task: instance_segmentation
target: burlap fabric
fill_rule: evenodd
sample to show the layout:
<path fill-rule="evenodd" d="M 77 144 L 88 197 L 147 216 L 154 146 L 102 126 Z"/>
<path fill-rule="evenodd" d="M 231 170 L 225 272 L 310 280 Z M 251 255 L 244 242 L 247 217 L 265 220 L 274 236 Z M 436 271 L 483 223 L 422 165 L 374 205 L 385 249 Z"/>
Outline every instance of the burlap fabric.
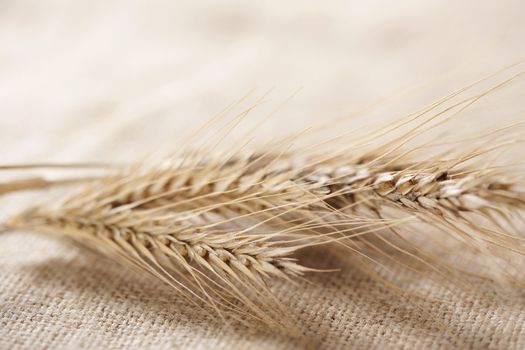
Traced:
<path fill-rule="evenodd" d="M 522 1 L 500 1 L 487 4 L 476 1 L 445 1 L 361 4 L 344 2 L 311 4 L 300 1 L 289 3 L 202 2 L 178 3 L 155 1 L 141 3 L 94 1 L 16 1 L 2 1 L 0 16 L 0 162 L 107 160 L 126 160 L 155 149 L 181 134 L 187 127 L 209 117 L 256 86 L 259 96 L 275 85 L 273 108 L 300 87 L 304 89 L 281 112 L 287 120 L 278 117 L 260 130 L 267 133 L 317 122 L 324 116 L 340 115 L 412 86 L 424 91 L 427 83 L 434 80 L 439 88 L 430 95 L 437 96 L 506 63 L 511 63 L 525 54 Z M 28 232 L 0 233 L 0 348 L 5 349 L 293 349 L 305 346 L 285 337 L 252 332 L 241 327 L 223 326 L 217 319 L 181 301 L 163 283 L 139 276 L 93 253 L 86 252 L 69 243 Z M 304 328 L 314 347 L 330 349 L 446 349 L 458 347 L 477 349 L 520 349 L 525 347 L 525 304 L 519 296 L 509 302 L 483 299 L 476 293 L 427 285 L 423 279 L 408 281 L 414 277 L 396 267 L 389 277 L 401 283 L 407 283 L 425 295 L 447 301 L 441 303 L 426 301 L 416 306 L 354 268 L 347 267 L 338 273 L 308 275 L 310 283 L 275 283 L 274 291 Z M 306 265 L 339 268 L 341 263 L 323 251 L 303 253 Z M 36 197 L 11 195 L 1 199 L 2 219 Z M 478 282 L 476 289 L 492 293 L 492 284 Z M 456 82 L 440 83 L 444 75 Z M 505 102 L 505 108 L 519 113 Z"/>
<path fill-rule="evenodd" d="M 13 233 L 3 235 L 1 260 L 2 300 L 1 309 L 2 321 L 0 347 L 7 349 L 96 349 L 100 348 L 121 349 L 151 348 L 156 349 L 228 349 L 232 348 L 251 349 L 294 349 L 303 347 L 290 339 L 269 335 L 251 333 L 242 327 L 235 328 L 220 326 L 218 320 L 175 298 L 170 289 L 157 282 L 145 279 L 91 253 L 79 251 L 74 246 L 43 238 L 33 233 Z M 507 305 L 469 297 L 468 293 L 457 295 L 445 290 L 426 289 L 422 282 L 420 289 L 428 295 L 446 299 L 450 304 L 435 303 L 418 308 L 374 282 L 358 271 L 346 268 L 342 273 L 310 276 L 312 284 L 300 283 L 296 286 L 279 282 L 275 287 L 275 293 L 290 307 L 290 311 L 307 329 L 307 334 L 316 348 L 364 349 L 403 348 L 447 349 L 461 346 L 476 349 L 520 349 L 525 341 L 523 303 Z M 319 266 L 337 267 L 338 263 L 329 255 L 306 256 L 305 262 Z M 403 272 L 398 270 L 398 279 L 403 279 Z M 427 313 L 434 315 L 434 320 Z"/>

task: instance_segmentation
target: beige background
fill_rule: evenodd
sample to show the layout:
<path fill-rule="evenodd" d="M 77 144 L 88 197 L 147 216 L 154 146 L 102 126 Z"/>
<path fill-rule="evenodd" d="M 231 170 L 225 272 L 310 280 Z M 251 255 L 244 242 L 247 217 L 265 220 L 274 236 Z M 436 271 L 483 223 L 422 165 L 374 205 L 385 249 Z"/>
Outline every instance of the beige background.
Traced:
<path fill-rule="evenodd" d="M 388 108 L 382 108 L 373 118 L 391 117 L 525 57 L 525 4 L 521 1 L 343 1 L 321 2 L 291 1 L 189 1 L 45 1 L 5 0 L 0 3 L 0 162 L 107 160 L 132 159 L 168 144 L 188 129 L 249 92 L 248 105 L 270 90 L 267 104 L 255 113 L 260 119 L 294 95 L 260 130 L 261 134 L 300 128 L 329 118 L 363 110 L 388 98 Z M 290 341 L 223 326 L 178 300 L 160 283 L 147 281 L 101 258 L 68 245 L 30 232 L 0 233 L 0 348 L 36 349 L 111 348 L 292 348 L 299 346 Z M 482 301 L 463 292 L 428 287 L 421 281 L 412 282 L 427 294 L 449 300 L 449 304 L 424 303 L 425 314 L 350 267 L 338 274 L 309 277 L 315 284 L 288 285 L 276 283 L 276 292 L 305 326 L 319 348 L 449 348 L 461 345 L 468 348 L 517 349 L 525 347 L 525 305 L 521 300 L 507 303 Z M 503 100 L 483 109 L 486 123 L 522 117 L 523 107 Z M 31 200 L 32 196 L 7 196 L 0 201 L 2 219 Z M 336 260 L 322 254 L 304 258 L 322 266 L 338 265 Z M 393 277 L 401 282 L 408 278 L 400 269 Z M 522 83 L 512 90 L 518 96 L 524 92 Z M 482 119 L 466 119 L 470 126 Z M 448 324 L 448 334 L 439 324 Z"/>

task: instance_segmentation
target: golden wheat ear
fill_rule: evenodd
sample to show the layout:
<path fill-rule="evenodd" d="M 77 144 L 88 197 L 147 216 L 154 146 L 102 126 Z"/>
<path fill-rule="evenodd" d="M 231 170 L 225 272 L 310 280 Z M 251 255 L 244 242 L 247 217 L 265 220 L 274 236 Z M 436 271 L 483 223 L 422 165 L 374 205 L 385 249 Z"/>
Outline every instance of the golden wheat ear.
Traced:
<path fill-rule="evenodd" d="M 357 137 L 349 144 L 325 142 L 316 146 L 294 149 L 288 146 L 293 136 L 247 153 L 242 147 L 216 152 L 217 140 L 207 140 L 206 145 L 194 150 L 183 147 L 168 160 L 156 163 L 140 163 L 95 180 L 58 203 L 31 208 L 8 221 L 8 227 L 30 229 L 66 236 L 104 253 L 133 268 L 150 273 L 171 286 L 192 304 L 212 310 L 222 317 L 262 322 L 273 329 L 286 330 L 300 336 L 284 307 L 271 292 L 271 280 L 277 278 L 292 282 L 315 267 L 305 267 L 293 257 L 297 250 L 322 244 L 331 244 L 338 255 L 343 247 L 344 254 L 362 257 L 366 268 L 385 259 L 418 272 L 425 267 L 450 280 L 461 269 L 425 248 L 443 245 L 446 236 L 458 241 L 464 248 L 494 259 L 498 265 L 510 253 L 524 254 L 523 240 L 513 218 L 524 209 L 523 175 L 511 175 L 510 166 L 498 167 L 487 164 L 489 154 L 508 144 L 488 134 L 480 138 L 481 145 L 465 145 L 440 153 L 431 151 L 429 144 L 411 145 L 409 141 L 432 128 L 429 123 L 478 101 L 483 92 L 446 107 L 438 103 L 388 128 Z M 411 126 L 408 131 L 387 140 L 388 135 L 407 125 Z M 512 271 L 504 268 L 494 274 L 496 278 Z M 510 144 L 520 144 L 518 136 Z"/>
<path fill-rule="evenodd" d="M 190 302 L 214 310 L 222 317 L 227 312 L 230 317 L 248 320 L 253 319 L 277 329 L 295 332 L 282 306 L 273 295 L 267 282 L 271 278 L 291 280 L 302 275 L 311 269 L 302 266 L 291 256 L 293 252 L 314 242 L 316 238 L 290 228 L 297 227 L 297 223 L 287 224 L 302 219 L 301 208 L 306 201 L 316 199 L 302 189 L 289 183 L 268 190 L 268 183 L 253 177 L 267 165 L 256 158 L 246 157 L 225 163 L 221 160 L 195 165 L 181 165 L 177 167 L 144 169 L 128 172 L 98 181 L 67 198 L 55 208 L 47 207 L 31 208 L 11 219 L 7 225 L 12 228 L 23 228 L 66 236 L 109 255 L 121 262 L 152 274 L 171 286 Z"/>
<path fill-rule="evenodd" d="M 368 247 L 362 252 L 386 256 L 397 263 L 405 257 L 410 268 L 425 265 L 439 273 L 454 271 L 454 267 L 439 263 L 440 259 L 430 252 L 450 238 L 462 244 L 463 248 L 488 258 L 503 259 L 514 253 L 525 255 L 523 232 L 516 224 L 523 223 L 518 214 L 525 208 L 525 195 L 522 178 L 503 176 L 493 171 L 456 169 L 452 162 L 444 162 L 436 166 L 430 166 L 426 163 L 411 163 L 402 169 L 397 166 L 376 164 L 372 169 L 366 163 L 352 167 L 345 166 L 345 174 L 337 173 L 336 167 L 329 167 L 325 165 L 312 176 L 308 176 L 301 180 L 311 184 L 317 179 L 317 190 L 324 194 L 320 197 L 334 213 L 326 223 L 327 228 L 332 220 L 339 221 L 353 217 L 385 219 L 407 218 L 402 224 L 392 225 L 392 220 L 385 222 L 384 227 L 376 227 L 375 231 L 361 232 L 355 229 L 345 230 L 345 236 Z M 494 260 L 484 259 L 486 264 L 494 270 L 492 276 L 501 277 L 507 274 L 512 279 L 511 271 L 520 276 L 519 269 L 515 269 L 510 261 L 499 269 L 494 268 Z M 339 225 L 334 232 L 344 232 Z M 465 255 L 465 250 L 458 250 Z"/>
<path fill-rule="evenodd" d="M 423 264 L 438 271 L 454 271 L 454 267 L 440 262 L 404 235 L 411 223 L 425 223 L 460 241 L 468 247 L 489 256 L 497 255 L 490 246 L 521 252 L 522 240 L 497 221 L 496 215 L 506 218 L 509 213 L 524 209 L 524 197 L 518 178 L 507 178 L 506 183 L 494 169 L 476 170 L 460 167 L 466 156 L 447 161 L 411 162 L 390 157 L 377 162 L 373 156 L 362 157 L 358 162 L 346 157 L 308 157 L 295 153 L 254 152 L 248 155 L 225 159 L 191 153 L 196 160 L 187 159 L 174 166 L 160 166 L 135 169 L 95 181 L 55 206 L 31 208 L 9 220 L 8 227 L 29 229 L 66 236 L 104 253 L 132 267 L 152 274 L 171 286 L 191 303 L 214 310 L 222 317 L 229 314 L 238 319 L 256 320 L 276 329 L 294 330 L 283 307 L 271 292 L 270 280 L 276 278 L 291 281 L 314 269 L 302 266 L 292 255 L 299 249 L 330 243 L 363 257 L 385 256 L 410 268 Z M 485 218 L 484 225 L 473 215 Z M 413 261 L 402 262 L 403 256 Z"/>

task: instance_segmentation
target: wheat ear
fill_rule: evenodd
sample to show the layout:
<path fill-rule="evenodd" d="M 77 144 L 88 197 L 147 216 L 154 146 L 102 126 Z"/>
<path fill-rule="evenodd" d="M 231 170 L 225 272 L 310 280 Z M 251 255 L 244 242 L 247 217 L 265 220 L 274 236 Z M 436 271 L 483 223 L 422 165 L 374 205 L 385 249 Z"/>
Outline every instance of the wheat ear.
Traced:
<path fill-rule="evenodd" d="M 14 228 L 25 228 L 66 235 L 153 274 L 172 286 L 191 302 L 199 301 L 220 312 L 229 310 L 243 316 L 249 315 L 272 326 L 278 326 L 269 309 L 277 310 L 265 279 L 272 278 L 292 279 L 311 269 L 302 266 L 289 256 L 298 249 L 325 242 L 343 242 L 352 248 L 348 241 L 380 229 L 393 227 L 393 220 L 373 221 L 373 213 L 382 213 L 382 206 L 392 206 L 407 213 L 439 218 L 432 222 L 460 230 L 452 220 L 460 219 L 467 224 L 471 223 L 463 214 L 471 212 L 481 213 L 486 216 L 498 205 L 518 210 L 524 206 L 523 193 L 513 185 L 496 181 L 493 172 L 482 173 L 455 170 L 450 161 L 428 168 L 426 163 L 395 165 L 383 162 L 372 165 L 362 160 L 357 164 L 341 164 L 342 158 L 320 161 L 316 159 L 301 159 L 302 166 L 297 166 L 299 157 L 292 154 L 273 156 L 257 153 L 227 163 L 207 161 L 197 165 L 136 170 L 96 183 L 67 199 L 55 209 L 33 208 L 12 219 L 8 224 Z M 492 233 L 485 238 L 478 229 L 476 239 L 496 244 L 511 246 L 514 237 Z"/>
<path fill-rule="evenodd" d="M 49 205 L 30 208 L 8 221 L 7 227 L 32 229 L 70 237 L 142 271 L 146 271 L 170 285 L 190 302 L 213 309 L 223 318 L 225 310 L 238 319 L 255 319 L 275 328 L 293 328 L 284 316 L 286 312 L 272 293 L 268 279 L 279 278 L 291 281 L 314 269 L 302 265 L 292 256 L 297 250 L 322 244 L 329 244 L 373 262 L 372 255 L 379 255 L 413 268 L 400 260 L 404 255 L 440 272 L 451 267 L 443 264 L 402 233 L 412 224 L 424 223 L 439 229 L 474 251 L 498 258 L 503 257 L 498 248 L 524 255 L 523 240 L 512 226 L 511 216 L 524 208 L 523 178 L 518 174 L 510 175 L 510 167 L 495 167 L 472 164 L 472 160 L 486 160 L 486 155 L 506 145 L 493 138 L 487 147 L 473 147 L 462 152 L 426 155 L 427 147 L 413 147 L 407 151 L 401 147 L 427 129 L 427 124 L 444 112 L 439 112 L 425 119 L 402 136 L 378 146 L 366 149 L 371 139 L 385 136 L 381 130 L 342 148 L 329 143 L 314 149 L 290 150 L 280 144 L 250 152 L 239 151 L 219 153 L 203 148 L 194 151 L 182 152 L 162 163 L 140 164 L 98 179 L 54 206 Z M 480 94 L 445 109 L 452 112 L 478 100 Z M 417 160 L 414 150 L 424 151 L 426 160 Z M 419 121 L 419 115 L 397 125 Z"/>

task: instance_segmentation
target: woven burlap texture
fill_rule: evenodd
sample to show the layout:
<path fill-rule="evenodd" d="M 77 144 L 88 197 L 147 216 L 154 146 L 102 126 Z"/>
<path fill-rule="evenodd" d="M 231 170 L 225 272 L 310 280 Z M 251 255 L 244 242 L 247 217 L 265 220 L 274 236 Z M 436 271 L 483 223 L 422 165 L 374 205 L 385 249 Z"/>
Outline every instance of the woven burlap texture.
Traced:
<path fill-rule="evenodd" d="M 3 235 L 1 240 L 0 269 L 2 303 L 0 309 L 2 326 L 0 332 L 0 349 L 140 349 L 144 348 L 163 349 L 229 349 L 233 348 L 260 349 L 295 349 L 304 346 L 291 339 L 250 332 L 241 327 L 221 326 L 218 320 L 182 301 L 160 282 L 141 277 L 93 253 L 79 250 L 76 246 L 30 233 L 18 232 Z M 519 349 L 525 342 L 523 302 L 503 305 L 464 294 L 455 295 L 445 290 L 427 289 L 422 282 L 419 289 L 429 296 L 444 299 L 451 303 L 430 303 L 417 307 L 381 286 L 357 270 L 345 268 L 342 272 L 309 276 L 311 283 L 301 282 L 297 285 L 281 283 L 275 285 L 275 292 L 290 309 L 290 313 L 305 326 L 307 335 L 315 348 L 362 349 L 366 348 L 447 349 L 460 346 L 476 349 Z M 303 256 L 305 262 L 324 267 L 339 267 L 338 262 L 326 254 Z M 395 280 L 403 280 L 403 271 L 396 271 Z"/>

